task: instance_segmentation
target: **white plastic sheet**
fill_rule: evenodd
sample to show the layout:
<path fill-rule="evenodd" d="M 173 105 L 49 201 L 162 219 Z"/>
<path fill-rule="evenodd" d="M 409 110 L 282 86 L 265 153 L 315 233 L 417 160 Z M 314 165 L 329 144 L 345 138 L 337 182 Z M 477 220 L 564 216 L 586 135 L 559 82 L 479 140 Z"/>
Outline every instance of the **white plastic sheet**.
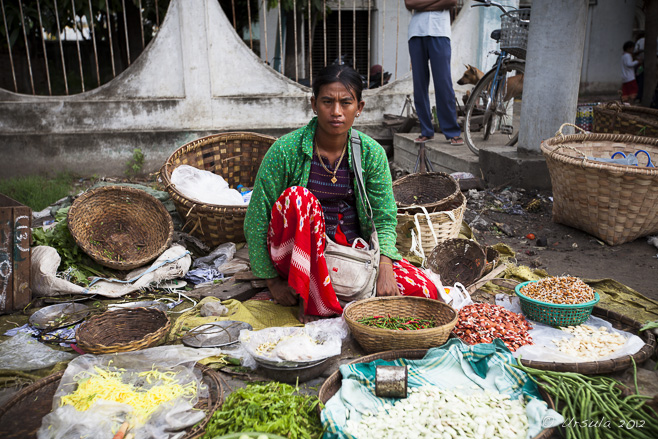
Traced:
<path fill-rule="evenodd" d="M 76 439 L 83 437 L 102 439 L 110 439 L 132 410 L 130 405 L 107 401 L 99 401 L 86 411 L 80 412 L 70 405 L 60 406 L 61 397 L 75 391 L 78 382 L 94 372 L 94 367 L 125 369 L 124 382 L 140 382 L 139 372 L 149 371 L 154 368 L 176 372 L 176 380 L 182 384 L 194 381 L 198 387 L 197 396 L 191 399 L 181 397 L 160 406 L 144 424 L 131 427 L 136 439 L 145 438 L 173 439 L 182 435 L 181 430 L 191 426 L 204 418 L 204 412 L 193 408 L 198 399 L 208 395 L 208 389 L 202 383 L 201 372 L 193 367 L 195 362 L 203 358 L 221 354 L 222 349 L 194 349 L 178 345 L 157 347 L 135 352 L 95 356 L 91 355 L 81 356 L 70 362 L 61 380 L 53 401 L 53 411 L 43 419 L 41 428 L 38 432 L 38 439 Z M 141 383 L 147 386 L 156 384 Z"/>
<path fill-rule="evenodd" d="M 272 327 L 257 331 L 242 330 L 240 334 L 240 341 L 248 353 L 256 359 L 269 363 L 286 364 L 317 361 L 335 356 L 340 354 L 342 341 L 350 333 L 342 317 L 330 319 L 323 319 L 309 323 L 302 327 Z M 272 349 L 264 351 L 258 348 L 266 344 L 271 344 Z"/>
<path fill-rule="evenodd" d="M 553 327 L 530 320 L 529 321 L 533 327 L 529 332 L 533 340 L 533 345 L 526 345 L 521 347 L 513 354 L 517 359 L 520 355 L 523 359 L 535 361 L 571 363 L 609 360 L 635 354 L 644 346 L 644 341 L 638 336 L 614 328 L 611 323 L 595 316 L 591 316 L 584 324 L 598 328 L 603 326 L 610 332 L 621 334 L 626 338 L 626 343 L 619 349 L 610 355 L 595 359 L 573 356 L 560 351 L 552 341 L 553 339 L 572 338 L 572 334 Z M 512 297 L 499 293 L 496 297 L 496 304 L 500 305 L 513 312 L 522 313 L 518 297 Z"/>
<path fill-rule="evenodd" d="M 187 165 L 179 165 L 172 173 L 171 180 L 177 190 L 190 199 L 198 201 L 202 203 L 218 205 L 244 205 L 246 204 L 240 192 L 234 189 L 230 189 L 228 183 L 219 175 Z"/>
<path fill-rule="evenodd" d="M 0 343 L 0 369 L 19 370 L 35 370 L 52 366 L 59 362 L 68 361 L 76 356 L 73 354 L 53 349 L 40 342 L 27 333 L 19 333 L 10 339 Z"/>

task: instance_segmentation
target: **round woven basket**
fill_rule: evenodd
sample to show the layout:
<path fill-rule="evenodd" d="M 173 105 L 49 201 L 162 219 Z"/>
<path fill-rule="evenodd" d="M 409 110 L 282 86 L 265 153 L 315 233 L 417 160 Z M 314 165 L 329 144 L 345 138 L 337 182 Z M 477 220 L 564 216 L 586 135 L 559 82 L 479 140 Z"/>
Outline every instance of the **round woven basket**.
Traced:
<path fill-rule="evenodd" d="M 427 260 L 427 264 L 434 273 L 439 274 L 444 285 L 453 285 L 458 282 L 465 286 L 469 286 L 481 277 L 487 263 L 486 252 L 477 242 L 468 239 L 454 238 L 439 243 L 432 251 Z"/>
<path fill-rule="evenodd" d="M 413 360 L 422 359 L 428 351 L 425 349 L 408 349 L 406 350 L 398 350 L 379 353 L 368 355 L 354 360 L 348 364 L 366 363 L 381 359 L 387 361 L 391 361 L 403 358 Z M 340 370 L 337 370 L 324 382 L 319 391 L 318 396 L 323 406 L 333 396 L 339 391 L 342 385 L 342 376 Z M 547 439 L 551 438 L 556 428 L 543 429 L 537 436 L 532 439 Z M 549 408 L 555 409 L 554 402 L 548 393 L 538 386 L 540 394 L 547 403 Z M 322 407 L 318 404 L 318 413 L 321 413 Z"/>
<path fill-rule="evenodd" d="M 424 349 L 439 346 L 445 343 L 458 320 L 458 314 L 453 308 L 441 301 L 418 297 L 393 296 L 389 297 L 378 297 L 352 302 L 344 310 L 344 317 L 352 334 L 361 347 L 368 353 L 402 349 Z M 423 319 L 434 319 L 438 326 L 433 328 L 401 331 L 371 327 L 357 322 L 360 318 L 377 316 L 375 315 L 387 315 L 398 317 L 411 317 Z"/>
<path fill-rule="evenodd" d="M 417 173 L 408 175 L 393 182 L 392 186 L 395 200 L 399 210 L 409 214 L 419 213 L 423 213 L 421 206 L 425 208 L 428 213 L 447 210 L 447 206 L 461 193 L 458 182 L 448 174 L 440 172 L 434 172 L 432 173 Z"/>
<path fill-rule="evenodd" d="M 658 137 L 658 110 L 654 109 L 637 106 L 629 106 L 623 105 L 617 102 L 611 102 L 601 105 L 593 106 L 593 132 L 600 133 L 626 134 L 638 136 Z"/>
<path fill-rule="evenodd" d="M 38 430 L 41 426 L 43 417 L 52 411 L 53 398 L 65 371 L 60 371 L 35 382 L 15 395 L 0 408 L 0 429 L 3 439 L 36 439 Z M 203 383 L 208 386 L 209 396 L 205 398 L 200 398 L 194 408 L 205 411 L 206 417 L 186 433 L 183 439 L 192 439 L 197 438 L 204 434 L 204 430 L 212 415 L 223 403 L 224 390 L 221 383 L 219 373 L 206 366 L 196 363 L 195 368 L 201 372 L 203 377 Z"/>
<path fill-rule="evenodd" d="M 231 188 L 236 188 L 238 184 L 248 187 L 253 187 L 260 164 L 267 150 L 277 140 L 273 137 L 250 132 L 228 132 L 200 138 L 181 147 L 172 153 L 162 168 L 160 174 L 166 189 L 172 198 L 176 208 L 184 222 L 183 230 L 195 236 L 213 248 L 225 242 L 244 242 L 243 229 L 247 206 L 203 204 L 188 198 L 176 189 L 171 180 L 171 174 L 179 165 L 187 165 L 219 175 L 226 180 Z"/>
<path fill-rule="evenodd" d="M 599 302 L 600 298 L 599 294 L 594 292 L 595 298 L 589 302 L 576 304 L 558 304 L 546 302 L 534 299 L 527 296 L 522 292 L 524 286 L 538 281 L 534 280 L 520 283 L 515 288 L 515 293 L 519 297 L 520 305 L 524 315 L 531 320 L 551 326 L 576 326 L 585 322 L 590 316 L 595 305 Z"/>
<path fill-rule="evenodd" d="M 86 353 L 97 354 L 105 354 L 117 352 L 125 352 L 143 349 L 157 345 L 166 335 L 170 328 L 170 321 L 165 312 L 155 308 L 126 308 L 106 312 L 92 317 L 81 324 L 76 331 L 77 346 Z"/>
<path fill-rule="evenodd" d="M 595 374 L 612 373 L 625 370 L 633 366 L 633 362 L 636 364 L 642 364 L 652 356 L 656 348 L 656 339 L 652 331 L 648 330 L 640 332 L 639 329 L 643 326 L 641 323 L 619 313 L 596 306 L 592 310 L 592 315 L 603 319 L 611 323 L 614 328 L 637 335 L 646 343 L 639 351 L 632 355 L 628 355 L 618 358 L 600 361 L 576 362 L 555 362 L 537 361 L 521 359 L 521 363 L 526 366 L 538 369 L 562 372 L 574 372 L 588 375 Z"/>
<path fill-rule="evenodd" d="M 174 229 L 171 217 L 161 202 L 146 192 L 138 189 L 124 186 L 104 186 L 86 191 L 74 201 L 68 212 L 68 227 L 77 245 L 94 260 L 104 266 L 119 270 L 130 270 L 144 265 L 160 256 L 171 244 Z"/>
<path fill-rule="evenodd" d="M 554 201 L 553 206 L 553 221 L 567 225 L 592 234 L 610 245 L 618 245 L 644 236 L 658 233 L 658 168 L 613 164 L 593 160 L 588 157 L 609 158 L 616 152 L 633 154 L 640 149 L 647 150 L 652 157 L 658 157 L 658 138 L 605 134 L 577 134 L 573 135 L 559 135 L 542 142 L 541 149 L 545 157 L 551 178 Z"/>

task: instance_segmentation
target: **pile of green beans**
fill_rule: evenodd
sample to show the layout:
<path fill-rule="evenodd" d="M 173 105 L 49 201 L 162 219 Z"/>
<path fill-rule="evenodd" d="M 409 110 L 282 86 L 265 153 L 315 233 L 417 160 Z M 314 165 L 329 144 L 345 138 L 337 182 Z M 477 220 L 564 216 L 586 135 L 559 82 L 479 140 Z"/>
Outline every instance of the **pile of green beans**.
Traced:
<path fill-rule="evenodd" d="M 368 326 L 385 329 L 398 330 L 415 330 L 422 329 L 433 328 L 437 325 L 433 319 L 423 319 L 408 317 L 392 317 L 389 315 L 385 316 L 381 316 L 365 317 L 357 320 L 357 322 Z"/>
<path fill-rule="evenodd" d="M 566 439 L 612 438 L 631 439 L 658 439 L 658 415 L 652 408 L 644 403 L 653 397 L 640 395 L 637 386 L 637 372 L 634 362 L 635 394 L 624 395 L 625 386 L 617 380 L 603 376 L 589 376 L 580 374 L 539 370 L 519 365 L 515 366 L 527 373 L 531 379 L 553 397 L 556 407 L 566 420 L 562 425 Z"/>
<path fill-rule="evenodd" d="M 237 389 L 228 396 L 219 410 L 215 411 L 205 429 L 205 433 L 202 439 L 211 439 L 217 436 L 241 432 L 251 432 L 272 433 L 292 439 L 319 439 L 323 433 L 323 428 L 315 407 L 321 403 L 317 397 L 300 393 L 298 387 L 273 381 L 268 383 L 250 383 L 244 388 Z"/>

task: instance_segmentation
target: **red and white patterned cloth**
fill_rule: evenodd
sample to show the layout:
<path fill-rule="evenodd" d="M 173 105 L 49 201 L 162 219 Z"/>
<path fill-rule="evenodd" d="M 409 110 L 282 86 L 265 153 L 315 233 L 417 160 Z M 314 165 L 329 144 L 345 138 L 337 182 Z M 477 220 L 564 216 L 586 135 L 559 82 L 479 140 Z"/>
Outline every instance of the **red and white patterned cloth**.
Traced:
<path fill-rule="evenodd" d="M 316 197 L 306 188 L 294 186 L 285 190 L 275 203 L 272 210 L 267 240 L 270 257 L 276 269 L 282 277 L 288 279 L 288 283 L 305 302 L 305 315 L 329 316 L 343 313 L 331 283 L 324 253 L 326 243 L 324 218 L 322 208 Z M 433 283 L 417 268 L 404 259 L 393 263 L 393 267 L 398 287 L 403 295 L 425 297 L 437 299 L 438 293 Z"/>

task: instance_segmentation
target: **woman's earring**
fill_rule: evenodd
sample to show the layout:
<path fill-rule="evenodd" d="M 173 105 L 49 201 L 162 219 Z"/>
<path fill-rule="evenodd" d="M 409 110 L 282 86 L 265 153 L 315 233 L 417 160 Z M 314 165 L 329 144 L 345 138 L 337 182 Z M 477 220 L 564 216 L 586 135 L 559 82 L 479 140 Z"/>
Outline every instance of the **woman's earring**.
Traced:
<path fill-rule="evenodd" d="M 317 114 L 317 111 L 314 110 L 314 112 L 313 110 L 314 114 L 318 115 Z"/>
<path fill-rule="evenodd" d="M 357 112 L 356 117 L 359 117 L 360 115 L 360 113 L 358 113 Z"/>

